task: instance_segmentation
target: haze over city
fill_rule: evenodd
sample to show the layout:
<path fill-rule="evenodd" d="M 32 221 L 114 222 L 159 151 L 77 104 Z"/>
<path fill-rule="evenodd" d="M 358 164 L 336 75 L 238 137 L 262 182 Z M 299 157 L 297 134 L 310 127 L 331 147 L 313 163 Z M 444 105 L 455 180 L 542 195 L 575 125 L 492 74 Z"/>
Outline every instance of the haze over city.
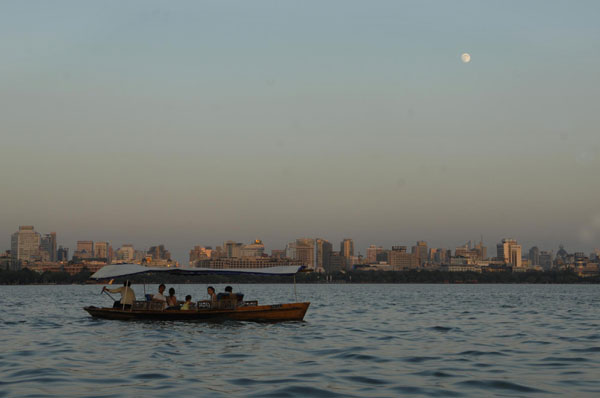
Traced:
<path fill-rule="evenodd" d="M 193 245 L 218 245 L 229 239 L 244 242 L 262 238 L 269 250 L 285 248 L 286 243 L 300 237 L 322 237 L 336 243 L 350 236 L 361 253 L 370 244 L 389 246 L 425 240 L 433 247 L 453 248 L 482 235 L 490 247 L 505 237 L 515 237 L 524 247 L 537 246 L 554 251 L 561 243 L 570 250 L 588 253 L 600 243 L 600 137 L 597 93 L 600 86 L 600 4 L 596 2 L 434 2 L 242 2 L 66 2 L 36 3 L 7 1 L 0 12 L 0 112 L 1 116 L 0 179 L 2 186 L 0 235 L 5 240 L 0 250 L 9 249 L 9 236 L 21 225 L 35 225 L 39 231 L 58 231 L 60 244 L 74 248 L 76 240 L 102 240 L 144 247 L 164 243 L 182 263 Z M 460 60 L 463 53 L 471 54 L 468 64 Z"/>

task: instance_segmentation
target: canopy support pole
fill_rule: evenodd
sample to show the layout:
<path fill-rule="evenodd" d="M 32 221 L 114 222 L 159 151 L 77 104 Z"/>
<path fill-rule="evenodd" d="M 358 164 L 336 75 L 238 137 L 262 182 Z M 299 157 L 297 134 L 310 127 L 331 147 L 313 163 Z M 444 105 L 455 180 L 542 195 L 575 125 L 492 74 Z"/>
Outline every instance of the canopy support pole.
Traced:
<path fill-rule="evenodd" d="M 298 302 L 297 296 L 296 283 L 296 274 L 294 274 L 293 279 L 294 285 L 294 289 L 295 301 Z"/>

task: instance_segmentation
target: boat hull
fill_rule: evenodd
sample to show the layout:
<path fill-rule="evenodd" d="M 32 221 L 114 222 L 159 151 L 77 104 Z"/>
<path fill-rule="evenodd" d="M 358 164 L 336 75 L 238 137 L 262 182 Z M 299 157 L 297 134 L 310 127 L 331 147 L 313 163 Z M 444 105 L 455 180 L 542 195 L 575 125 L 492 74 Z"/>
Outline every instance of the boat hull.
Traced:
<path fill-rule="evenodd" d="M 186 321 L 208 321 L 229 320 L 263 322 L 302 321 L 310 303 L 308 302 L 284 304 L 252 306 L 245 306 L 232 309 L 209 309 L 191 310 L 187 311 L 183 310 L 164 310 L 160 311 L 150 310 L 124 310 L 116 308 L 102 308 L 91 306 L 83 308 L 93 317 L 114 320 L 152 320 L 177 321 L 181 320 Z"/>

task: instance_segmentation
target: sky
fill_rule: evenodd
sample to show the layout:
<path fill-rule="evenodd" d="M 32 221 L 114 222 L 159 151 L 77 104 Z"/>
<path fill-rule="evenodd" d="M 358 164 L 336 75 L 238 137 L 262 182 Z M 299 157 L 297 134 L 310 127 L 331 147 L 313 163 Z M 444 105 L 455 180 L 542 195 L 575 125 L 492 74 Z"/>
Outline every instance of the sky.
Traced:
<path fill-rule="evenodd" d="M 193 245 L 217 245 L 228 239 L 245 242 L 261 238 L 268 249 L 283 249 L 286 243 L 300 237 L 322 237 L 337 245 L 349 236 L 363 255 L 368 245 L 412 244 L 425 239 L 430 246 L 451 248 L 482 236 L 491 253 L 503 237 L 514 237 L 524 246 L 556 251 L 561 242 L 570 251 L 589 252 L 600 245 L 600 23 L 600 1 L 260 1 L 0 1 L 0 238 L 0 249 L 10 249 L 10 235 L 21 225 L 34 225 L 40 233 L 58 232 L 58 243 L 74 250 L 76 240 L 107 240 L 115 247 L 128 242 L 140 249 L 162 243 L 183 263 Z M 462 52 L 472 54 L 470 63 L 460 62 Z"/>

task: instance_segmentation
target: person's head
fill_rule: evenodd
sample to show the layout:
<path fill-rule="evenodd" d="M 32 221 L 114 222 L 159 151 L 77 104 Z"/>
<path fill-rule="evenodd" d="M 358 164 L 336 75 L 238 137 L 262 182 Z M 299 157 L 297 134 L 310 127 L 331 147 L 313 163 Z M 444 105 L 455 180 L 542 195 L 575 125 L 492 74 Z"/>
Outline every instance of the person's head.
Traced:
<path fill-rule="evenodd" d="M 231 286 L 227 286 L 226 288 L 225 286 L 225 292 L 232 293 L 233 290 Z"/>
<path fill-rule="evenodd" d="M 174 296 L 175 294 L 175 290 L 174 288 L 170 288 L 169 290 L 169 294 L 170 296 Z"/>
<path fill-rule="evenodd" d="M 192 298 L 192 297 L 191 295 L 187 295 L 185 298 L 186 302 L 190 302 Z"/>
<path fill-rule="evenodd" d="M 214 287 L 210 286 L 207 289 L 207 291 L 209 295 L 213 295 L 215 292 L 215 291 Z"/>
<path fill-rule="evenodd" d="M 161 294 L 165 291 L 166 287 L 164 284 L 160 284 L 158 290 L 160 294 L 161 292 Z"/>

